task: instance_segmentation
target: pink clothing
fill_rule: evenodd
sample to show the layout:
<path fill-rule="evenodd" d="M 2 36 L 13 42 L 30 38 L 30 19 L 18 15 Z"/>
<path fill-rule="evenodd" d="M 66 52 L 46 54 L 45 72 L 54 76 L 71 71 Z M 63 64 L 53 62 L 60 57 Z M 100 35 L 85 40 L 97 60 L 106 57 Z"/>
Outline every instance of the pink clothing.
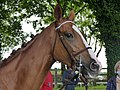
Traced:
<path fill-rule="evenodd" d="M 49 71 L 42 86 L 40 90 L 53 90 L 53 82 L 52 73 Z"/>

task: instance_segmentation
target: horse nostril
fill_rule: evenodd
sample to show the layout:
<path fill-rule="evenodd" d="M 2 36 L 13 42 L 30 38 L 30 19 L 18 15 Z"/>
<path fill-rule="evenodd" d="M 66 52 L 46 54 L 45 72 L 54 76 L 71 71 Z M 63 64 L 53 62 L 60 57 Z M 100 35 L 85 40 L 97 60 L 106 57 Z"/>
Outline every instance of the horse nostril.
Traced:
<path fill-rule="evenodd" d="M 97 62 L 93 62 L 90 64 L 90 68 L 92 71 L 96 71 L 99 70 L 99 64 L 95 63 Z"/>

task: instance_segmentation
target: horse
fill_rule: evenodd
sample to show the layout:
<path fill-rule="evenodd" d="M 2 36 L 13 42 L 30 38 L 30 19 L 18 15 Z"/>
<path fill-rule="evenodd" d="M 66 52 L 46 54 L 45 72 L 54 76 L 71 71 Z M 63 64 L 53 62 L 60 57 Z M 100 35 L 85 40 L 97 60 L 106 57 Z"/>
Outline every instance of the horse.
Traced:
<path fill-rule="evenodd" d="M 84 64 L 84 69 L 86 77 L 87 76 L 96 76 L 99 72 L 101 68 L 101 64 L 97 59 L 92 51 L 93 50 L 89 47 L 88 46 L 81 33 L 77 31 L 74 21 L 75 15 L 74 11 L 72 10 L 67 18 L 62 17 L 62 12 L 61 7 L 58 3 L 55 7 L 54 12 L 54 16 L 56 20 L 53 22 L 47 27 L 39 34 L 38 34 L 28 43 L 24 45 L 19 49 L 13 52 L 10 57 L 9 57 L 4 61 L 0 64 L 0 90 L 39 90 L 49 70 L 53 64 L 56 60 L 61 62 L 65 64 L 74 69 L 76 66 L 76 62 L 79 62 L 79 60 L 83 66 Z"/>

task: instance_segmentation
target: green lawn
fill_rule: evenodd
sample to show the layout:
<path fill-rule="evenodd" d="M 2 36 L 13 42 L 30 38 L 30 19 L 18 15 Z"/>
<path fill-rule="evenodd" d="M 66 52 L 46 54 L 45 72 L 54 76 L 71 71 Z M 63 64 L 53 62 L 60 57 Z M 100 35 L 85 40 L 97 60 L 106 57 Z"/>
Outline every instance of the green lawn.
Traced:
<path fill-rule="evenodd" d="M 90 89 L 88 90 L 105 90 L 106 88 L 106 86 L 100 85 L 98 86 L 91 86 L 87 87 Z M 85 90 L 85 87 L 76 87 L 76 90 Z"/>
<path fill-rule="evenodd" d="M 106 90 L 106 86 L 102 85 L 97 85 L 99 86 L 91 86 L 87 87 L 90 89 L 87 90 Z M 81 87 L 77 86 L 75 90 L 85 90 L 85 87 L 79 86 Z M 58 88 L 54 88 L 54 90 L 59 90 L 60 89 L 59 85 Z M 64 89 L 63 88 L 63 90 L 64 90 Z"/>

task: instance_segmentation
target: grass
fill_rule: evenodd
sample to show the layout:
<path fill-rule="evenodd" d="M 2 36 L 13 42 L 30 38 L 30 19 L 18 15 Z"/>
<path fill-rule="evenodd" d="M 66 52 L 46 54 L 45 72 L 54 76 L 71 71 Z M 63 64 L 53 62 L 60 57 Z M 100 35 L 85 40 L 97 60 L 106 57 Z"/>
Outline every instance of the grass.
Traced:
<path fill-rule="evenodd" d="M 91 86 L 87 87 L 90 89 L 88 90 L 105 90 L 106 88 L 107 87 L 103 85 L 99 85 L 97 86 Z M 76 90 L 85 90 L 85 87 L 76 87 Z"/>
<path fill-rule="evenodd" d="M 95 86 L 91 86 L 87 87 L 90 88 L 87 90 L 106 90 L 106 86 L 104 85 L 99 85 Z M 85 90 L 85 87 L 81 86 L 78 86 L 74 89 L 77 90 Z M 59 90 L 61 86 L 58 86 L 53 89 L 55 90 Z M 63 88 L 63 90 L 64 90 L 64 89 Z"/>

